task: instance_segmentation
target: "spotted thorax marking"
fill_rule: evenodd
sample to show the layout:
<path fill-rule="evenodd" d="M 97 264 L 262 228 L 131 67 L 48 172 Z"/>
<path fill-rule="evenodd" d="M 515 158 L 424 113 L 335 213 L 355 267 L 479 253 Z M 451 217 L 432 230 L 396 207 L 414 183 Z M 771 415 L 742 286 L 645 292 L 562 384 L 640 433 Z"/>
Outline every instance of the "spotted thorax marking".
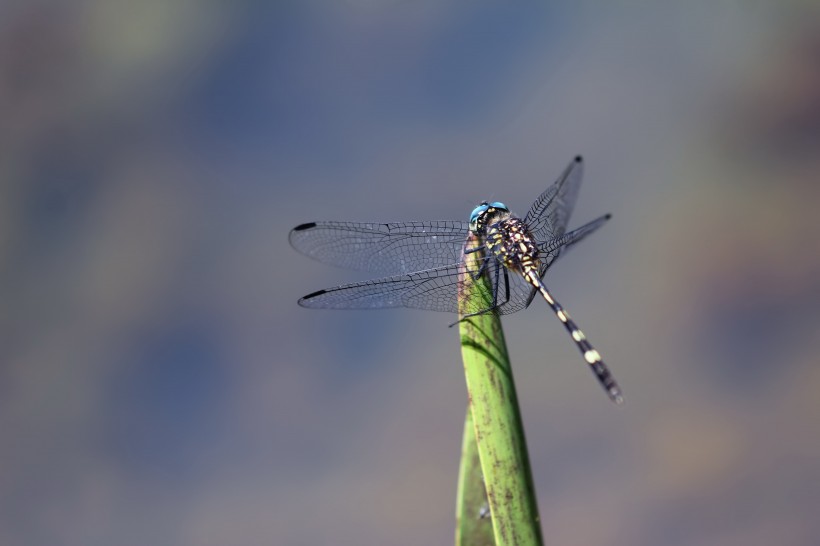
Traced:
<path fill-rule="evenodd" d="M 519 274 L 540 293 L 570 334 L 584 358 L 611 399 L 619 404 L 624 401 L 621 390 L 596 349 L 587 341 L 586 337 L 564 308 L 556 301 L 542 281 L 539 272 L 541 265 L 538 247 L 536 240 L 525 223 L 513 215 L 503 203 L 497 202 L 490 203 L 484 202 L 474 209 L 470 218 L 470 230 L 484 243 L 470 252 L 485 250 L 492 254 L 509 270 Z"/>

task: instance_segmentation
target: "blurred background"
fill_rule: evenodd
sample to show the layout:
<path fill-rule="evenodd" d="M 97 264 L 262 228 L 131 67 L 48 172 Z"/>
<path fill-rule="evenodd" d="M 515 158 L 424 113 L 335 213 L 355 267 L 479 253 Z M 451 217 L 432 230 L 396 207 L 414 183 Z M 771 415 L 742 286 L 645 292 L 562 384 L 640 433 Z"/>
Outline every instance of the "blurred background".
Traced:
<path fill-rule="evenodd" d="M 611 211 L 614 219 L 551 269 L 546 282 L 604 356 L 624 389 L 627 404 L 617 408 L 607 399 L 553 314 L 540 302 L 504 321 L 522 405 L 546 542 L 555 545 L 815 545 L 820 541 L 820 174 L 820 10 L 813 3 L 697 2 L 661 7 L 642 3 L 405 1 L 143 2 L 75 1 L 0 3 L 0 543 L 4 545 L 398 545 L 451 543 L 461 431 L 467 401 L 453 316 L 419 311 L 325 312 L 298 308 L 297 297 L 322 288 L 367 277 L 313 262 L 289 248 L 286 233 L 298 223 L 326 219 L 370 221 L 464 219 L 480 200 L 501 200 L 521 214 L 577 153 L 586 156 L 585 180 L 571 227 Z"/>

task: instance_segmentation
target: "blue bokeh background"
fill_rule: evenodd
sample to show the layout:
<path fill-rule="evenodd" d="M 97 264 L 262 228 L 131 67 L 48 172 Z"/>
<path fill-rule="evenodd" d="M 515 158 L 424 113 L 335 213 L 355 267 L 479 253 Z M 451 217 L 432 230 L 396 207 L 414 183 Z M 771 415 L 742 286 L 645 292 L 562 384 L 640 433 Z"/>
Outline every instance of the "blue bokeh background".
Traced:
<path fill-rule="evenodd" d="M 402 1 L 196 2 L 78 0 L 0 3 L 0 545 L 283 545 L 440 544 L 452 541 L 456 479 L 466 395 L 452 317 L 419 311 L 317 312 L 296 307 L 299 295 L 365 277 L 312 262 L 287 246 L 289 228 L 312 220 L 463 220 L 479 200 L 501 200 L 521 214 L 575 154 L 585 154 L 585 181 L 571 226 L 611 211 L 614 220 L 549 270 L 548 285 L 600 350 L 625 389 L 627 403 L 618 409 L 607 400 L 546 304 L 503 319 L 518 384 L 547 544 L 817 545 L 820 498 L 820 216 L 820 11 L 810 3 L 710 3 L 652 6 L 643 3 Z"/>

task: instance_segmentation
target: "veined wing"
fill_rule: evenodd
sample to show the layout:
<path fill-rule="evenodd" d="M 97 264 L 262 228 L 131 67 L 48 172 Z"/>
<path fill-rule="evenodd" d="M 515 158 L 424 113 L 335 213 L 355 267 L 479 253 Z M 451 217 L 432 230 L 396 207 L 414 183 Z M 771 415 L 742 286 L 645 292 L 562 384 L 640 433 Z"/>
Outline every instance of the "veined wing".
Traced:
<path fill-rule="evenodd" d="M 435 269 L 459 263 L 463 246 L 469 231 L 469 223 L 457 221 L 406 222 L 388 223 L 362 223 L 329 221 L 325 222 L 313 222 L 299 225 L 290 232 L 289 239 L 292 246 L 298 251 L 319 261 L 341 267 L 387 275 L 408 274 L 416 271 Z"/>
<path fill-rule="evenodd" d="M 583 172 L 583 159 L 578 155 L 569 165 L 555 183 L 548 188 L 536 199 L 524 220 L 533 234 L 540 243 L 564 235 L 577 198 Z"/>
<path fill-rule="evenodd" d="M 454 313 L 458 313 L 459 276 L 465 266 L 459 262 L 406 274 L 358 282 L 317 291 L 300 299 L 299 303 L 302 307 L 329 309 L 372 309 L 404 307 Z M 523 309 L 529 305 L 537 291 L 517 272 L 507 270 L 493 257 L 489 255 L 485 272 L 492 288 L 496 293 L 496 313 L 509 314 Z M 574 244 L 599 227 L 608 219 L 607 215 L 562 236 L 552 240 L 539 251 L 542 263 L 539 275 L 543 277 L 547 269 L 563 249 Z M 471 298 L 472 290 L 477 289 L 477 283 L 471 283 L 460 288 L 471 302 L 475 302 L 474 308 L 465 309 L 465 313 L 475 313 L 487 310 L 479 307 L 480 297 Z"/>
<path fill-rule="evenodd" d="M 568 233 L 553 238 L 543 243 L 539 246 L 539 253 L 544 263 L 548 265 L 557 257 L 559 253 L 564 253 L 568 249 L 599 228 L 611 218 L 611 214 L 606 214 Z"/>
<path fill-rule="evenodd" d="M 300 299 L 299 303 L 302 307 L 328 309 L 374 309 L 404 307 L 454 313 L 458 313 L 459 277 L 465 266 L 459 262 L 445 266 L 403 275 L 399 275 L 349 284 L 317 291 Z M 481 298 L 471 298 L 471 291 L 478 288 L 478 283 L 471 283 L 460 289 L 472 301 L 479 302 Z M 467 309 L 468 313 L 485 311 L 476 305 L 476 309 Z"/>
<path fill-rule="evenodd" d="M 611 218 L 611 214 L 606 214 L 570 232 L 551 239 L 539 246 L 539 256 L 541 263 L 538 274 L 539 278 L 543 279 L 547 270 L 559 255 L 563 255 L 567 250 L 600 227 Z M 533 288 L 527 283 L 529 290 L 527 298 L 524 307 L 528 307 L 537 293 L 537 289 Z"/>

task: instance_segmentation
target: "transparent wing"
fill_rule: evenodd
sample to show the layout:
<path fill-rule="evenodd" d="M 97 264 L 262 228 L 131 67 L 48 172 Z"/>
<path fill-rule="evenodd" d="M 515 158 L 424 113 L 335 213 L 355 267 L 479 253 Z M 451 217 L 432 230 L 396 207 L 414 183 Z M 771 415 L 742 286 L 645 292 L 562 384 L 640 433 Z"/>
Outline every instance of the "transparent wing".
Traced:
<path fill-rule="evenodd" d="M 459 293 L 463 293 L 475 305 L 464 310 L 467 314 L 486 312 L 492 309 L 479 307 L 480 297 L 473 297 L 473 291 L 478 289 L 477 283 L 460 284 L 459 277 L 465 266 L 456 262 L 447 266 L 411 273 L 349 284 L 317 291 L 300 299 L 299 304 L 304 307 L 326 309 L 374 309 L 404 307 L 444 312 L 457 313 Z M 497 289 L 496 310 L 499 314 L 507 314 L 526 308 L 531 288 L 519 274 L 506 270 L 495 258 L 489 257 L 485 274 L 489 276 L 493 290 Z"/>
<path fill-rule="evenodd" d="M 568 249 L 599 228 L 611 218 L 611 214 L 606 214 L 570 232 L 557 237 L 552 238 L 539 246 L 539 253 L 542 257 L 542 261 L 548 265 L 557 257 L 559 253 L 562 254 Z"/>
<path fill-rule="evenodd" d="M 341 267 L 387 275 L 408 274 L 415 271 L 436 269 L 458 263 L 460 259 L 462 248 L 469 232 L 469 226 L 467 222 L 449 221 L 387 223 L 331 222 L 306 223 L 296 227 L 290 232 L 289 239 L 292 246 L 298 251 L 321 262 Z"/>
<path fill-rule="evenodd" d="M 606 214 L 570 232 L 549 240 L 539 246 L 539 257 L 541 261 L 541 265 L 539 269 L 539 278 L 543 279 L 547 270 L 559 255 L 563 255 L 568 249 L 588 235 L 596 230 L 607 221 L 611 218 L 611 214 Z M 538 291 L 526 282 L 522 280 L 526 284 L 521 289 L 529 288 L 525 302 L 524 307 L 528 307 L 534 298 Z"/>
<path fill-rule="evenodd" d="M 460 285 L 459 276 L 466 266 L 457 262 L 443 266 L 406 274 L 354 283 L 317 291 L 300 299 L 299 303 L 302 307 L 329 309 L 372 309 L 404 307 L 454 313 L 458 313 L 458 295 L 460 290 L 471 300 L 478 302 L 481 298 L 470 298 L 476 284 Z M 519 273 L 505 269 L 493 256 L 485 258 L 487 265 L 483 274 L 488 275 L 492 289 L 496 294 L 496 312 L 500 314 L 511 314 L 527 307 L 537 292 Z M 571 232 L 552 239 L 540 249 L 541 266 L 538 276 L 543 277 L 547 269 L 564 249 L 578 242 L 610 218 L 606 215 Z M 464 310 L 468 313 L 477 313 L 490 310 L 477 307 Z"/>
<path fill-rule="evenodd" d="M 321 290 L 306 296 L 298 301 L 302 307 L 330 309 L 370 309 L 404 307 L 447 312 L 457 312 L 458 279 L 463 267 L 460 263 L 417 272 L 410 274 L 364 281 Z"/>
<path fill-rule="evenodd" d="M 548 188 L 536 199 L 524 220 L 528 227 L 539 242 L 544 242 L 564 234 L 577 198 L 583 172 L 583 160 L 579 155 L 569 165 L 555 183 Z"/>

